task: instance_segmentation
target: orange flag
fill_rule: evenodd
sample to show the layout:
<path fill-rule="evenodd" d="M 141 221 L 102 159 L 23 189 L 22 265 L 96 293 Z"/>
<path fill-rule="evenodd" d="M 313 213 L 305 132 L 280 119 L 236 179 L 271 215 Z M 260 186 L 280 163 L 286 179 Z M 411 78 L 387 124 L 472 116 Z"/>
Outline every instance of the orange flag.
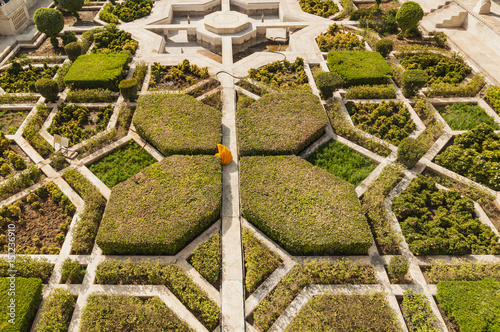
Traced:
<path fill-rule="evenodd" d="M 221 144 L 217 144 L 218 149 L 218 153 L 214 155 L 217 156 L 219 156 L 221 159 L 222 166 L 230 163 L 233 159 L 231 152 L 227 147 Z"/>

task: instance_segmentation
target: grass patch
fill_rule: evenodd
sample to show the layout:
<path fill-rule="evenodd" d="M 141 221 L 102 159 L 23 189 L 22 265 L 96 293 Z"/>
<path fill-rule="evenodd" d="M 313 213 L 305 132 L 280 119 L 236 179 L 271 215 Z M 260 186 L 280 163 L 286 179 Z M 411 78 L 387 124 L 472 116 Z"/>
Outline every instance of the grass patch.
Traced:
<path fill-rule="evenodd" d="M 267 331 L 299 293 L 307 286 L 313 284 L 372 284 L 376 283 L 375 272 L 373 266 L 360 266 L 355 264 L 351 261 L 342 259 L 334 262 L 325 260 L 314 261 L 305 263 L 299 263 L 292 268 L 280 281 L 276 287 L 264 298 L 256 308 L 253 314 L 255 325 L 262 330 Z"/>
<path fill-rule="evenodd" d="M 293 255 L 366 254 L 371 244 L 372 238 L 365 218 L 362 214 L 360 204 L 353 186 L 346 182 L 296 156 L 279 156 L 275 157 L 242 157 L 240 165 L 240 178 L 242 213 L 244 217 Z"/>
<path fill-rule="evenodd" d="M 220 232 L 214 234 L 195 249 L 188 261 L 205 279 L 219 290 L 221 273 L 222 269 L 221 264 L 221 255 Z"/>
<path fill-rule="evenodd" d="M 169 156 L 160 162 L 150 166 L 128 180 L 114 187 L 107 205 L 97 237 L 97 242 L 105 254 L 129 254 L 174 255 L 187 244 L 199 235 L 219 217 L 222 197 L 222 179 L 220 161 L 216 156 L 177 156 Z"/>
<path fill-rule="evenodd" d="M 375 331 L 396 332 L 401 330 L 395 314 L 386 299 L 383 293 L 375 293 L 368 295 L 349 295 L 339 294 L 317 295 L 310 299 L 294 318 L 286 330 L 287 332 L 314 331 L 330 331 L 334 332 L 349 331 Z"/>
<path fill-rule="evenodd" d="M 308 91 L 300 90 L 290 90 L 265 94 L 262 98 L 245 107 L 237 108 L 236 119 L 239 155 L 265 155 L 298 154 L 323 134 L 327 123 L 325 114 L 318 97 Z"/>
<path fill-rule="evenodd" d="M 217 150 L 217 144 L 221 142 L 221 112 L 188 95 L 170 94 L 148 94 L 139 98 L 133 121 L 138 133 L 166 156 L 174 154 L 215 154 Z"/>
<path fill-rule="evenodd" d="M 309 162 L 318 167 L 326 170 L 336 176 L 356 186 L 360 184 L 377 166 L 371 159 L 365 157 L 343 144 L 335 140 L 331 140 L 322 146 L 311 155 L 308 159 Z"/>
<path fill-rule="evenodd" d="M 156 162 L 156 159 L 151 156 L 148 152 L 142 149 L 136 142 L 132 140 L 122 147 L 114 151 L 97 162 L 89 166 L 89 170 L 95 174 L 104 184 L 110 188 L 126 180 L 148 166 Z"/>
<path fill-rule="evenodd" d="M 475 104 L 455 103 L 444 106 L 437 106 L 436 108 L 451 128 L 453 130 L 468 130 L 472 129 L 481 123 L 486 123 L 494 129 L 498 131 L 499 127 L 494 121 L 493 118 L 486 114 L 483 108 Z"/>

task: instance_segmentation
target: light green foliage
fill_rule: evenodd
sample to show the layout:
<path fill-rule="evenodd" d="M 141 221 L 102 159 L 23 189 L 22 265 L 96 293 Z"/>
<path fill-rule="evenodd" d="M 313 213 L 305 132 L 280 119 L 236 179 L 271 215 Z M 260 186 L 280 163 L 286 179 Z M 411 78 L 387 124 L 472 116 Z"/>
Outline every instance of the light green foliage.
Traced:
<path fill-rule="evenodd" d="M 396 99 L 396 93 L 392 84 L 386 84 L 384 85 L 365 85 L 353 86 L 347 89 L 346 93 L 344 97 L 346 99 Z"/>
<path fill-rule="evenodd" d="M 198 246 L 193 252 L 189 260 L 189 263 L 210 283 L 215 286 L 218 286 L 221 272 L 221 254 L 220 233 L 215 233 L 207 240 Z"/>
<path fill-rule="evenodd" d="M 151 66 L 151 70 L 149 86 L 154 89 L 161 87 L 167 89 L 182 89 L 195 84 L 199 82 L 200 80 L 209 78 L 208 67 L 199 67 L 195 64 L 191 64 L 188 59 L 184 59 L 182 63 L 172 67 L 165 66 L 158 63 L 153 63 Z M 168 84 L 174 83 L 173 87 Z"/>
<path fill-rule="evenodd" d="M 314 14 L 326 18 L 339 12 L 339 8 L 335 2 L 331 0 L 300 0 L 299 4 L 304 12 Z"/>
<path fill-rule="evenodd" d="M 490 103 L 495 111 L 499 114 L 500 114 L 500 86 L 489 85 L 487 90 L 486 93 L 485 99 Z"/>
<path fill-rule="evenodd" d="M 490 277 L 497 280 L 500 280 L 500 264 L 496 263 L 480 263 L 473 261 L 462 259 L 453 259 L 450 265 L 447 262 L 436 260 L 432 262 L 431 266 L 423 270 L 426 281 L 430 284 L 436 284 L 442 281 L 477 281 L 486 277 Z"/>
<path fill-rule="evenodd" d="M 409 169 L 413 168 L 424 154 L 427 150 L 425 145 L 422 145 L 420 141 L 411 137 L 408 137 L 403 139 L 400 143 L 398 147 L 397 156 L 397 161 L 403 164 Z"/>
<path fill-rule="evenodd" d="M 307 75 L 304 70 L 304 61 L 302 58 L 298 58 L 292 63 L 287 60 L 272 62 L 258 69 L 249 69 L 249 78 L 263 83 L 269 85 L 274 88 L 305 88 L 309 89 Z"/>
<path fill-rule="evenodd" d="M 69 258 L 67 258 L 63 263 L 61 270 L 62 283 L 77 284 L 82 284 L 86 269 L 81 266 L 78 261 L 74 261 Z"/>
<path fill-rule="evenodd" d="M 423 293 L 414 293 L 411 289 L 407 289 L 404 293 L 402 305 L 402 312 L 410 332 L 438 332 L 434 324 L 437 321 L 433 313 L 428 299 Z"/>
<path fill-rule="evenodd" d="M 494 122 L 493 118 L 486 114 L 483 108 L 475 104 L 457 103 L 447 105 L 444 107 L 437 107 L 438 110 L 452 130 L 470 130 L 482 123 L 486 123 L 495 130 L 499 130 L 499 125 Z"/>
<path fill-rule="evenodd" d="M 340 26 L 336 24 L 331 24 L 326 33 L 323 33 L 318 36 L 316 41 L 317 41 L 318 46 L 322 52 L 337 51 L 365 51 L 365 44 L 364 39 L 360 38 L 355 34 L 345 30 Z"/>
<path fill-rule="evenodd" d="M 38 79 L 43 78 L 52 78 L 55 74 L 59 67 L 59 66 L 50 67 L 45 64 L 43 67 L 35 67 L 29 64 L 27 68 L 23 68 L 18 62 L 12 62 L 8 68 L 0 74 L 0 86 L 6 93 L 22 93 L 35 92 L 36 88 L 35 84 Z"/>
<path fill-rule="evenodd" d="M 47 283 L 52 273 L 53 268 L 53 264 L 49 263 L 45 258 L 35 259 L 28 256 L 21 255 L 17 255 L 15 263 L 16 275 L 17 277 L 32 278 L 37 278 L 41 279 L 43 283 Z M 10 276 L 9 269 L 10 271 L 10 265 L 8 262 L 7 258 L 0 258 L 0 277 L 6 277 Z"/>
<path fill-rule="evenodd" d="M 40 332 L 63 332 L 68 330 L 72 312 L 76 303 L 76 300 L 72 293 L 68 290 L 55 288 L 49 295 L 45 301 L 41 310 L 41 318 L 37 326 L 37 330 Z"/>
<path fill-rule="evenodd" d="M 399 26 L 404 34 L 406 34 L 411 30 L 416 28 L 419 22 L 423 18 L 424 14 L 422 9 L 418 3 L 411 1 L 409 1 L 402 4 L 398 11 L 396 15 L 396 19 Z"/>
<path fill-rule="evenodd" d="M 403 279 L 405 277 L 409 270 L 409 259 L 403 256 L 396 255 L 391 257 L 390 261 L 387 268 L 389 276 L 399 281 Z"/>
<path fill-rule="evenodd" d="M 44 107 L 41 103 L 36 106 L 36 111 L 35 115 L 31 116 L 27 122 L 23 130 L 23 136 L 33 147 L 42 157 L 46 158 L 55 150 L 39 133 L 50 111 L 49 109 Z"/>

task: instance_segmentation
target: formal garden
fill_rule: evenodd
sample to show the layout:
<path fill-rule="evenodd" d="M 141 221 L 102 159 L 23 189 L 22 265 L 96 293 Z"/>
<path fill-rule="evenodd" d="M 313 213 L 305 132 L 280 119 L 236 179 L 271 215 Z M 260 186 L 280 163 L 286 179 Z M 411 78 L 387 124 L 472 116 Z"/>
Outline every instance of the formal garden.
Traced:
<path fill-rule="evenodd" d="M 213 6 L 162 0 L 88 1 L 60 0 L 35 12 L 32 41 L 12 44 L 0 57 L 0 304 L 0 331 L 375 331 L 495 331 L 500 322 L 500 88 L 442 34 L 430 34 L 418 23 L 426 13 L 416 2 L 334 0 L 301 0 L 256 8 L 225 0 Z M 205 16 L 229 10 L 250 23 L 236 33 L 205 31 Z M 281 29 L 286 37 L 267 37 L 278 47 L 261 50 L 258 38 Z M 255 28 L 257 39 L 239 38 Z"/>

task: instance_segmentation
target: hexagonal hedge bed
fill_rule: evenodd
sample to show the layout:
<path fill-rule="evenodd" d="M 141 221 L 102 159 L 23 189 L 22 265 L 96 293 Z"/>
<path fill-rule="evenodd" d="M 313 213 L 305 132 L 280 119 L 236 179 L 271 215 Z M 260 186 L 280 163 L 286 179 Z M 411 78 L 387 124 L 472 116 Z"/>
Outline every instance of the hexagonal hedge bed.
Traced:
<path fill-rule="evenodd" d="M 215 154 L 217 150 L 217 144 L 221 142 L 221 111 L 209 106 L 189 95 L 175 94 L 148 94 L 140 97 L 133 121 L 138 133 L 156 148 L 165 155 L 182 154 Z"/>
<path fill-rule="evenodd" d="M 166 158 L 160 162 L 149 167 L 126 181 L 116 185 L 113 189 L 105 211 L 96 241 L 105 254 L 137 254 L 160 255 L 174 255 L 219 218 L 222 198 L 222 173 L 219 159 L 214 156 L 184 156 L 175 155 Z"/>
<path fill-rule="evenodd" d="M 323 134 L 327 123 L 327 118 L 318 97 L 306 90 L 289 90 L 265 94 L 262 98 L 246 107 L 237 110 L 236 119 L 239 155 L 273 155 L 298 154 Z"/>
<path fill-rule="evenodd" d="M 361 210 L 361 206 L 353 186 L 324 170 L 314 166 L 297 156 L 260 157 L 242 157 L 240 165 L 240 179 L 242 210 L 243 216 L 289 252 L 295 255 L 303 255 L 366 254 L 372 243 L 372 237 L 369 227 Z"/>

